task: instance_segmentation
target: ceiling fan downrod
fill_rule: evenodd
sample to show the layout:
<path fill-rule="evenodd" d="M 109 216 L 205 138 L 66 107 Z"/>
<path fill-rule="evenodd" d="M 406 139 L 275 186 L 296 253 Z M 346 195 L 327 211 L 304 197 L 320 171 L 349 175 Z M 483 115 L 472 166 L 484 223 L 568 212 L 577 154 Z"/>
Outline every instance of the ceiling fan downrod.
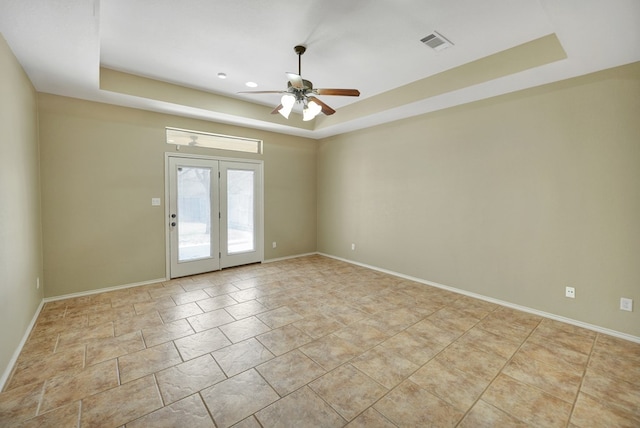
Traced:
<path fill-rule="evenodd" d="M 298 75 L 301 76 L 301 56 L 305 53 L 306 49 L 306 47 L 302 45 L 298 45 L 294 47 L 295 54 L 296 53 L 298 56 Z"/>

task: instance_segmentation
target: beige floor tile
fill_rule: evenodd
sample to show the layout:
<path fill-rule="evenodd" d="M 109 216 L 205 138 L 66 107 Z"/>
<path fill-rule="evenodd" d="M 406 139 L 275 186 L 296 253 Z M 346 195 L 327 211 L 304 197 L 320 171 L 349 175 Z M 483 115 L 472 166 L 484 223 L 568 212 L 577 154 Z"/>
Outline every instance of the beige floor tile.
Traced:
<path fill-rule="evenodd" d="M 499 307 L 488 316 L 499 318 L 507 323 L 515 324 L 529 328 L 532 330 L 538 326 L 543 319 L 542 317 L 514 309 L 506 307 Z"/>
<path fill-rule="evenodd" d="M 256 369 L 282 397 L 301 387 L 326 373 L 324 369 L 298 350 L 297 349 L 259 365 Z"/>
<path fill-rule="evenodd" d="M 133 304 L 147 302 L 152 300 L 148 292 L 143 290 L 141 290 L 136 292 L 132 291 L 128 294 L 116 297 L 111 298 L 111 303 L 112 307 L 132 306 Z M 125 291 L 130 291 L 128 290 L 122 290 Z"/>
<path fill-rule="evenodd" d="M 167 295 L 147 302 L 136 303 L 133 305 L 137 315 L 141 315 L 147 313 L 153 312 L 177 306 L 171 297 Z"/>
<path fill-rule="evenodd" d="M 390 335 L 396 334 L 421 320 L 424 317 L 411 308 L 395 308 L 375 313 L 369 316 L 365 322 L 379 330 Z"/>
<path fill-rule="evenodd" d="M 257 315 L 258 318 L 272 329 L 276 329 L 299 320 L 303 319 L 303 317 L 292 310 L 288 307 L 285 306 Z"/>
<path fill-rule="evenodd" d="M 491 354 L 468 345 L 460 345 L 453 343 L 434 358 L 447 366 L 456 368 L 462 371 L 476 376 L 488 381 L 493 380 L 507 362 L 507 359 L 499 356 L 495 354 Z"/>
<path fill-rule="evenodd" d="M 254 300 L 267 294 L 267 292 L 261 289 L 257 288 L 250 288 L 231 293 L 228 295 L 239 302 L 246 302 Z"/>
<path fill-rule="evenodd" d="M 171 297 L 175 301 L 176 305 L 182 305 L 200 300 L 206 299 L 210 297 L 204 290 L 200 289 L 195 291 L 184 292 L 177 294 L 172 294 Z"/>
<path fill-rule="evenodd" d="M 571 423 L 581 428 L 602 427 L 637 428 L 640 424 L 640 415 L 637 410 L 633 413 L 627 412 L 618 408 L 608 406 L 593 398 L 586 394 L 580 393 L 576 402 L 571 419 Z"/>
<path fill-rule="evenodd" d="M 16 363 L 14 373 L 0 397 L 0 426 L 14 426 L 28 419 L 26 426 L 76 425 L 79 408 L 84 426 L 158 425 L 189 422 L 211 424 L 204 412 L 218 416 L 218 426 L 237 424 L 238 428 L 255 428 L 271 422 L 285 426 L 342 426 L 350 420 L 349 426 L 446 426 L 460 422 L 463 427 L 504 426 L 565 426 L 569 428 L 600 426 L 639 426 L 640 345 L 606 335 L 317 255 L 229 269 L 126 289 L 46 303 Z M 575 399 L 573 418 L 567 421 Z"/>
<path fill-rule="evenodd" d="M 79 426 L 80 410 L 80 400 L 73 403 L 42 414 L 36 417 L 31 419 L 20 425 L 20 428 L 31 428 L 54 427 L 75 427 Z"/>
<path fill-rule="evenodd" d="M 312 341 L 313 341 L 313 338 L 292 325 L 288 325 L 257 336 L 257 339 L 271 351 L 275 355 L 281 355 Z"/>
<path fill-rule="evenodd" d="M 121 383 L 126 383 L 138 378 L 154 373 L 182 362 L 182 360 L 173 342 L 168 342 L 154 347 L 128 354 L 118 358 L 119 371 Z"/>
<path fill-rule="evenodd" d="M 223 309 L 219 309 L 210 312 L 206 312 L 203 314 L 197 315 L 187 318 L 193 329 L 198 332 L 214 328 L 234 321 L 236 320 Z"/>
<path fill-rule="evenodd" d="M 301 427 L 328 428 L 341 427 L 346 423 L 337 413 L 311 390 L 307 386 L 270 405 L 256 414 L 257 418 L 263 426 L 270 427 L 287 427 L 296 428 Z"/>
<path fill-rule="evenodd" d="M 142 330 L 144 328 L 150 328 L 163 325 L 163 323 L 157 311 L 153 311 L 115 321 L 114 320 L 115 336 L 117 336 Z"/>
<path fill-rule="evenodd" d="M 298 349 L 328 371 L 333 369 L 359 355 L 361 350 L 345 340 L 333 335 L 330 335 L 323 338 L 302 346 Z"/>
<path fill-rule="evenodd" d="M 314 338 L 317 339 L 327 335 L 345 327 L 345 325 L 334 319 L 324 315 L 315 315 L 317 316 L 308 317 L 302 320 L 293 323 L 294 326 Z"/>
<path fill-rule="evenodd" d="M 203 289 L 211 297 L 215 297 L 220 295 L 224 295 L 235 292 L 241 289 L 230 283 L 222 283 Z"/>
<path fill-rule="evenodd" d="M 445 346 L 434 340 L 404 331 L 382 342 L 380 346 L 393 352 L 420 366 L 426 363 L 442 350 Z"/>
<path fill-rule="evenodd" d="M 83 399 L 82 403 L 81 426 L 94 427 L 105 426 L 118 427 L 156 410 L 162 407 L 162 401 L 154 377 L 150 375 Z"/>
<path fill-rule="evenodd" d="M 598 400 L 598 401 L 611 407 L 617 407 L 623 410 L 631 413 L 635 413 L 640 417 L 640 385 L 617 378 L 610 377 L 599 371 L 589 368 L 586 372 L 582 385 L 582 392 Z"/>
<path fill-rule="evenodd" d="M 243 319 L 269 310 L 267 308 L 259 302 L 255 300 L 250 300 L 231 306 L 224 307 L 226 311 L 237 320 Z M 234 297 L 235 300 L 239 300 L 238 299 Z"/>
<path fill-rule="evenodd" d="M 553 336 L 559 333 L 566 333 L 570 337 L 574 337 L 579 336 L 587 338 L 595 339 L 598 334 L 594 331 L 577 326 L 565 323 L 552 319 L 542 318 L 536 331 L 538 333 L 548 336 Z"/>
<path fill-rule="evenodd" d="M 594 335 L 586 335 L 578 333 L 573 333 L 550 325 L 542 323 L 536 328 L 527 340 L 534 343 L 548 343 L 568 349 L 585 355 L 589 355 L 594 344 L 596 332 L 590 332 Z M 579 327 L 570 326 L 576 329 Z"/>
<path fill-rule="evenodd" d="M 511 358 L 521 345 L 522 342 L 512 339 L 507 336 L 503 336 L 492 333 L 480 327 L 474 327 L 457 340 L 457 343 L 461 345 L 469 345 L 486 352 L 498 355 L 504 358 Z"/>
<path fill-rule="evenodd" d="M 213 286 L 213 283 L 205 278 L 198 278 L 198 276 L 191 277 L 192 281 L 181 284 L 182 288 L 187 292 L 193 291 L 200 290 Z"/>
<path fill-rule="evenodd" d="M 165 324 L 153 327 L 143 328 L 142 332 L 145 343 L 148 348 L 177 339 L 187 336 L 192 335 L 194 331 L 186 319 L 178 319 L 178 320 Z"/>
<path fill-rule="evenodd" d="M 447 346 L 459 338 L 465 332 L 456 328 L 452 328 L 447 325 L 439 326 L 435 324 L 428 318 L 417 323 L 406 329 L 407 332 L 414 335 L 438 342 L 444 346 Z"/>
<path fill-rule="evenodd" d="M 85 348 L 81 346 L 54 353 L 35 361 L 20 362 L 17 367 L 6 388 L 11 389 L 18 386 L 41 382 L 45 380 L 64 373 L 74 373 L 81 370 L 84 364 L 84 360 Z"/>
<path fill-rule="evenodd" d="M 427 319 L 429 320 L 438 326 L 462 332 L 466 332 L 477 324 L 481 319 L 464 313 L 463 312 L 451 307 L 445 307 L 430 315 Z"/>
<path fill-rule="evenodd" d="M 240 374 L 219 383 L 202 391 L 201 395 L 210 412 L 213 416 L 215 422 L 218 427 L 228 427 L 244 419 L 279 399 L 278 395 L 253 368 Z"/>
<path fill-rule="evenodd" d="M 169 323 L 177 320 L 204 313 L 204 312 L 196 302 L 192 302 L 177 306 L 161 309 L 158 311 L 164 323 Z"/>
<path fill-rule="evenodd" d="M 374 405 L 374 409 L 398 426 L 423 427 L 431 426 L 436 427 L 453 427 L 463 418 L 464 413 L 409 381 L 405 381 L 400 385 L 389 393 Z"/>
<path fill-rule="evenodd" d="M 254 416 L 251 416 L 237 423 L 232 426 L 234 428 L 262 428 L 262 427 Z"/>
<path fill-rule="evenodd" d="M 270 330 L 268 326 L 260 321 L 257 317 L 252 316 L 247 318 L 224 325 L 220 327 L 223 333 L 234 343 L 240 342 L 249 338 L 257 336 Z"/>
<path fill-rule="evenodd" d="M 155 411 L 134 421 L 127 424 L 127 428 L 146 428 L 150 427 L 157 428 L 173 428 L 179 426 L 193 428 L 216 428 L 202 400 L 198 394 L 196 394 Z"/>
<path fill-rule="evenodd" d="M 379 346 L 352 360 L 351 364 L 364 373 L 385 387 L 390 389 L 401 383 L 420 367 L 419 366 L 391 351 Z"/>
<path fill-rule="evenodd" d="M 535 426 L 556 427 L 565 427 L 569 421 L 572 405 L 548 394 L 536 388 L 527 385 L 505 375 L 499 375 L 482 396 L 482 400 L 498 408 L 512 416 L 520 420 Z"/>
<path fill-rule="evenodd" d="M 471 407 L 484 391 L 489 384 L 489 381 L 483 379 L 444 364 L 438 360 L 433 360 L 422 367 L 409 378 L 409 380 L 436 396 L 464 412 Z"/>
<path fill-rule="evenodd" d="M 213 297 L 195 302 L 202 310 L 204 312 L 209 312 L 239 303 L 228 295 L 221 295 L 219 296 Z"/>
<path fill-rule="evenodd" d="M 346 428 L 393 428 L 397 427 L 377 411 L 371 407 L 364 412 L 348 424 L 347 423 Z"/>
<path fill-rule="evenodd" d="M 338 412 L 345 420 L 349 421 L 353 419 L 382 397 L 388 390 L 349 364 L 346 364 L 322 376 L 309 384 L 312 389 Z"/>
<path fill-rule="evenodd" d="M 328 308 L 326 312 L 327 315 L 335 319 L 345 325 L 349 325 L 366 318 L 369 314 L 354 308 L 348 305 L 344 304 L 334 305 Z"/>
<path fill-rule="evenodd" d="M 530 427 L 531 426 L 513 417 L 499 409 L 481 400 L 479 400 L 465 417 L 458 427 L 463 428 L 488 428 L 501 427 L 524 428 Z"/>
<path fill-rule="evenodd" d="M 54 353 L 58 338 L 58 334 L 52 334 L 52 335 L 36 338 L 30 337 L 24 345 L 16 363 L 19 366 L 24 366 L 24 362 L 35 359 L 39 359 L 45 357 Z"/>
<path fill-rule="evenodd" d="M 136 315 L 133 304 L 126 304 L 128 305 L 111 308 L 113 307 L 107 308 L 102 310 L 87 314 L 88 320 L 88 326 L 95 326 L 103 324 L 117 320 L 117 319 L 129 317 Z"/>
<path fill-rule="evenodd" d="M 554 346 L 554 344 L 548 342 L 544 343 L 531 341 L 527 340 L 521 347 L 517 353 L 526 358 L 533 359 L 560 368 L 570 371 L 585 370 L 589 358 L 587 355 L 559 346 Z"/>
<path fill-rule="evenodd" d="M 362 352 L 363 352 L 372 348 L 389 338 L 389 335 L 381 331 L 370 325 L 365 320 L 360 320 L 345 327 L 331 334 L 349 342 L 358 348 Z"/>
<path fill-rule="evenodd" d="M 156 373 L 156 378 L 165 404 L 172 403 L 222 381 L 227 378 L 210 355 L 203 355 L 204 356 L 179 364 Z"/>
<path fill-rule="evenodd" d="M 517 342 L 523 342 L 531 334 L 535 327 L 533 326 L 524 325 L 504 319 L 500 313 L 496 310 L 480 321 L 475 327 L 480 328 L 497 336 L 507 338 Z"/>
<path fill-rule="evenodd" d="M 597 337 L 594 350 L 600 352 L 605 352 L 617 356 L 622 359 L 635 362 L 640 366 L 640 343 L 636 343 L 602 334 L 598 334 Z"/>
<path fill-rule="evenodd" d="M 75 330 L 62 332 L 59 337 L 58 343 L 56 349 L 56 351 L 70 348 L 87 343 L 95 339 L 114 337 L 114 327 L 112 322 L 102 324 Z"/>
<path fill-rule="evenodd" d="M 177 294 L 185 293 L 185 290 L 177 283 L 172 284 L 168 283 L 161 288 L 156 288 L 148 291 L 151 298 L 155 299 L 166 296 L 171 296 Z"/>
<path fill-rule="evenodd" d="M 19 422 L 36 416 L 36 414 L 42 394 L 44 382 L 29 384 L 19 386 L 0 393 L 0 426 L 8 426 L 15 425 Z"/>
<path fill-rule="evenodd" d="M 90 366 L 108 360 L 134 352 L 145 349 L 145 345 L 140 331 L 137 331 L 119 336 L 96 340 L 87 344 L 86 353 L 86 366 Z"/>
<path fill-rule="evenodd" d="M 174 342 L 184 361 L 188 360 L 217 350 L 231 344 L 231 342 L 226 337 L 218 328 L 215 328 L 197 333 L 175 340 Z"/>
<path fill-rule="evenodd" d="M 640 363 L 634 358 L 628 356 L 623 353 L 617 354 L 609 350 L 599 347 L 592 352 L 588 365 L 591 368 L 597 370 L 613 378 L 619 378 L 636 384 L 640 384 Z"/>
<path fill-rule="evenodd" d="M 115 359 L 87 367 L 87 368 L 74 374 L 58 376 L 46 381 L 42 400 L 39 411 L 39 414 L 79 400 L 87 396 L 93 395 L 108 389 L 119 386 L 117 363 Z"/>
<path fill-rule="evenodd" d="M 522 354 L 517 354 L 507 365 L 502 372 L 507 375 L 526 384 L 539 388 L 548 393 L 569 403 L 574 403 L 582 380 L 582 370 L 570 370 L 566 368 L 558 368 L 538 361 L 534 359 L 524 357 Z"/>
<path fill-rule="evenodd" d="M 227 376 L 231 377 L 242 372 L 272 359 L 274 356 L 267 348 L 254 338 L 217 350 L 211 353 Z"/>

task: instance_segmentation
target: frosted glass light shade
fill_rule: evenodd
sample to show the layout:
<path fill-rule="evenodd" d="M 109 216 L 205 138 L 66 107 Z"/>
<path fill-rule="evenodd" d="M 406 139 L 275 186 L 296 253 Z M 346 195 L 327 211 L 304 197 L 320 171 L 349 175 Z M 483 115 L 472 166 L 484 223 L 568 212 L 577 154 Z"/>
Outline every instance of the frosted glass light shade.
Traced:
<path fill-rule="evenodd" d="M 314 119 L 321 111 L 321 106 L 315 102 L 314 101 L 310 101 L 307 106 L 303 109 L 303 121 L 308 121 Z"/>
<path fill-rule="evenodd" d="M 281 99 L 281 103 L 283 107 L 278 111 L 281 115 L 287 119 L 288 119 L 296 100 L 295 96 L 290 94 L 284 94 Z"/>

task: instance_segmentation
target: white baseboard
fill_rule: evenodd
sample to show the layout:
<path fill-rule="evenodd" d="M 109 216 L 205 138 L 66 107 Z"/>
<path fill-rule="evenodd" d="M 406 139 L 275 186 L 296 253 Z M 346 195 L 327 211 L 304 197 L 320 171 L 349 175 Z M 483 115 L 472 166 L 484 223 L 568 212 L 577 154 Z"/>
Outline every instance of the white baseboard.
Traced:
<path fill-rule="evenodd" d="M 19 356 L 30 334 L 45 303 L 72 298 L 97 294 L 105 292 L 152 284 L 160 282 L 166 281 L 166 278 L 161 278 L 159 279 L 122 285 L 81 292 L 58 296 L 44 298 L 40 303 L 20 343 L 16 349 L 4 372 L 0 378 L 0 392 L 4 389 L 5 384 L 11 374 Z"/>
<path fill-rule="evenodd" d="M 289 256 L 284 257 L 265 260 L 261 263 L 270 263 L 287 260 L 292 259 L 309 256 L 321 254 L 316 252 L 310 252 L 312 253 L 307 253 Z"/>
<path fill-rule="evenodd" d="M 97 294 L 112 291 L 123 289 L 136 287 L 146 285 L 155 284 L 155 283 L 167 281 L 166 277 L 158 279 L 116 286 L 109 287 L 86 291 L 74 293 L 58 296 L 48 297 L 44 299 L 44 303 L 55 301 Z"/>
<path fill-rule="evenodd" d="M 4 372 L 0 378 L 0 392 L 4 391 L 5 384 L 9 378 L 13 370 L 19 356 L 30 334 L 45 303 L 43 298 L 40 303 L 34 315 L 25 332 L 21 341 L 16 349 L 13 354 Z"/>
<path fill-rule="evenodd" d="M 614 330 L 565 317 L 512 303 L 445 285 L 407 275 L 343 258 L 319 252 L 317 254 L 356 265 L 398 277 L 438 288 L 453 292 L 485 301 L 525 312 L 587 329 L 633 342 L 640 343 L 640 337 L 635 336 Z"/>

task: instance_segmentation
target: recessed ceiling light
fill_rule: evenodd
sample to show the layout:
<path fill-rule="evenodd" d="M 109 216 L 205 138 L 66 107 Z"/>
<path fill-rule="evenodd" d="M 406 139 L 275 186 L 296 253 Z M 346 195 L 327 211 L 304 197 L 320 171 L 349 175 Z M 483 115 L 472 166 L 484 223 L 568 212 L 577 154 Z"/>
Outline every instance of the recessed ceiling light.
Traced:
<path fill-rule="evenodd" d="M 227 77 L 226 73 L 221 73 L 223 72 L 217 74 L 218 78 L 222 79 L 226 79 Z"/>
<path fill-rule="evenodd" d="M 249 81 L 248 83 L 247 81 L 245 85 L 248 87 L 254 88 L 258 86 L 258 84 L 254 82 Z"/>

